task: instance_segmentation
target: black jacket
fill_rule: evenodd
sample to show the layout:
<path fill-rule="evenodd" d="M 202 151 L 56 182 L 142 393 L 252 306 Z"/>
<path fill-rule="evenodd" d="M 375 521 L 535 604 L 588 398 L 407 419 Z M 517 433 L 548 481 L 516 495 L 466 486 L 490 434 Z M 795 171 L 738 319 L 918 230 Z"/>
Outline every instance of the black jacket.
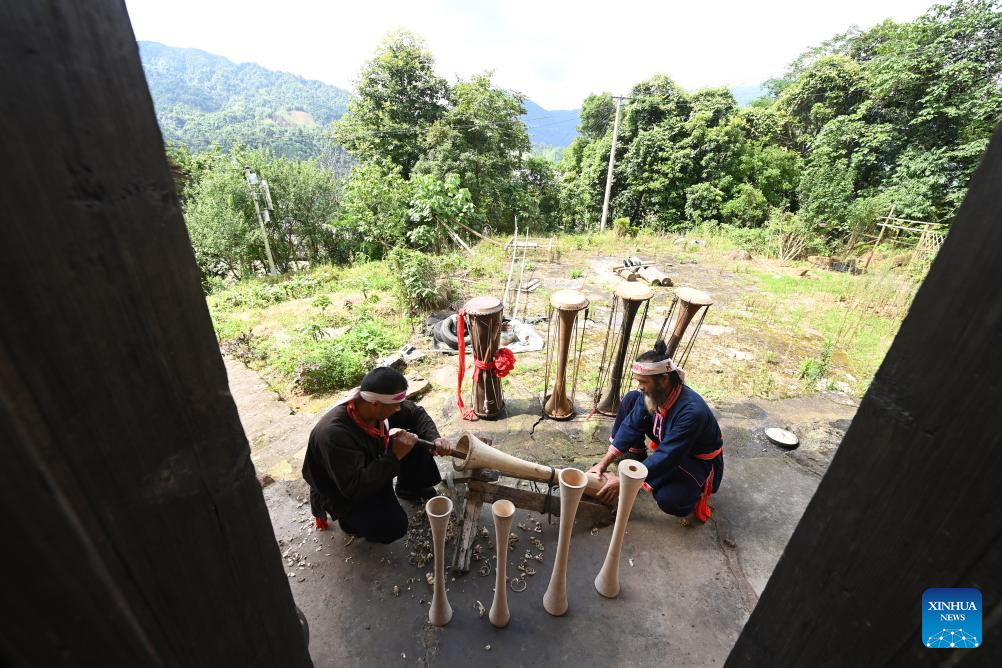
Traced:
<path fill-rule="evenodd" d="M 355 504 L 390 488 L 393 478 L 400 473 L 400 463 L 389 449 L 385 449 L 382 440 L 368 435 L 348 416 L 346 405 L 342 404 L 333 408 L 321 418 L 311 433 L 302 471 L 303 476 L 310 486 L 314 496 L 319 495 L 324 508 L 337 517 L 344 516 Z M 389 418 L 389 428 L 400 427 L 432 442 L 440 436 L 433 421 L 423 408 L 411 401 L 403 401 L 399 411 Z"/>

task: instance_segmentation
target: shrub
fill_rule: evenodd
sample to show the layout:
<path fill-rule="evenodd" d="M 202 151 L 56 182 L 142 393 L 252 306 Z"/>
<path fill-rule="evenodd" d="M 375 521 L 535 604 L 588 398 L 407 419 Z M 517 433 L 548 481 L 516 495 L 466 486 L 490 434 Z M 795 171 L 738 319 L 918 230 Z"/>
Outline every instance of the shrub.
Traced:
<path fill-rule="evenodd" d="M 314 338 L 314 332 L 304 332 L 294 345 L 281 352 L 280 367 L 292 374 L 295 387 L 304 393 L 328 392 L 355 386 L 378 358 L 398 348 L 406 339 L 406 333 L 368 318 L 363 318 L 355 323 L 344 335 L 336 339 Z"/>
<path fill-rule="evenodd" d="M 831 364 L 834 346 L 834 342 L 828 338 L 825 342 L 819 358 L 807 358 L 802 361 L 801 368 L 801 376 L 809 386 L 813 386 L 826 375 Z"/>
<path fill-rule="evenodd" d="M 447 295 L 440 294 L 440 288 L 435 260 L 422 252 L 397 246 L 390 252 L 389 260 L 397 286 L 398 296 L 408 312 L 412 314 L 437 308 L 446 301 Z"/>
<path fill-rule="evenodd" d="M 770 241 L 770 250 L 779 260 L 789 260 L 796 259 L 809 254 L 823 252 L 825 248 L 825 241 L 810 224 L 798 215 L 783 211 L 773 210 L 767 228 Z"/>
<path fill-rule="evenodd" d="M 750 227 L 756 227 L 762 225 L 768 217 L 770 208 L 767 200 L 761 191 L 749 184 L 743 182 L 735 189 L 733 198 L 724 204 L 721 209 L 721 213 L 725 221 Z"/>
<path fill-rule="evenodd" d="M 639 228 L 633 225 L 628 217 L 621 217 L 615 219 L 613 222 L 613 230 L 617 237 L 636 237 L 639 232 Z"/>
<path fill-rule="evenodd" d="M 689 187 L 686 191 L 685 213 L 689 221 L 696 224 L 720 219 L 721 209 L 725 197 L 722 191 L 710 183 L 704 182 Z"/>

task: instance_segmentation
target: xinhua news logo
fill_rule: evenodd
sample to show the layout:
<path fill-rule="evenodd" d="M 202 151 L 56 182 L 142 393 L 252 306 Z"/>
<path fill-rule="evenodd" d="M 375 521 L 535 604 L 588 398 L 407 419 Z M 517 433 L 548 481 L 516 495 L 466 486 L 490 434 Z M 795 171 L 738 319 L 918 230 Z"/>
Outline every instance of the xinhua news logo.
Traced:
<path fill-rule="evenodd" d="M 972 588 L 930 588 L 924 592 L 922 604 L 922 642 L 927 648 L 944 649 L 977 648 L 982 644 L 982 596 L 979 590 Z"/>

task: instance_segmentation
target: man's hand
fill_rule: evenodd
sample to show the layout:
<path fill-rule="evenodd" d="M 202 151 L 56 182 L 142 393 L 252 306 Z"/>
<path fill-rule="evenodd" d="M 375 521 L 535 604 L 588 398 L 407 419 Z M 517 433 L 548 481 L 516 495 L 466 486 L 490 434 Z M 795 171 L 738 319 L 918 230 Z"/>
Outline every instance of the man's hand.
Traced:
<path fill-rule="evenodd" d="M 445 456 L 454 454 L 454 449 L 450 441 L 447 438 L 441 437 L 434 441 L 435 447 L 435 454 L 438 456 Z"/>
<path fill-rule="evenodd" d="M 417 441 L 417 437 L 413 434 L 404 430 L 399 430 L 391 436 L 391 449 L 394 456 L 399 460 L 403 459 L 413 448 Z"/>
<path fill-rule="evenodd" d="M 604 475 L 605 469 L 601 462 L 594 464 L 589 470 L 588 468 L 587 473 L 595 476 L 601 479 Z"/>
<path fill-rule="evenodd" d="M 604 486 L 600 489 L 596 496 L 599 500 L 608 505 L 611 505 L 617 501 L 619 492 L 620 484 L 619 477 L 608 473 L 603 473 L 601 477 L 604 477 L 605 482 Z"/>

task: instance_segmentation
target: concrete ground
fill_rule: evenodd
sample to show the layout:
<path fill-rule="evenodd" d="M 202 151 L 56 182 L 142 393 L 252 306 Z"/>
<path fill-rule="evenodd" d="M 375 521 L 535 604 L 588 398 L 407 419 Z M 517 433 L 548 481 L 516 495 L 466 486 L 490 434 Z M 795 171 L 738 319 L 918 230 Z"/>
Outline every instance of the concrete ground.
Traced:
<path fill-rule="evenodd" d="M 565 617 L 552 617 L 541 607 L 557 543 L 557 522 L 520 510 L 514 519 L 531 527 L 540 520 L 542 534 L 513 529 L 519 540 L 507 564 L 512 577 L 532 535 L 543 540 L 544 563 L 529 562 L 537 571 L 522 592 L 507 591 L 512 621 L 506 629 L 495 629 L 477 606 L 491 607 L 494 577 L 472 573 L 448 577 L 448 596 L 455 613 L 451 624 L 437 629 L 426 622 L 432 592 L 424 577 L 433 567 L 408 564 L 413 544 L 374 545 L 362 540 L 349 541 L 336 525 L 327 533 L 313 530 L 305 483 L 297 479 L 309 429 L 318 416 L 293 414 L 251 371 L 228 359 L 231 387 L 247 432 L 258 473 L 276 479 L 264 491 L 294 597 L 310 622 L 311 652 L 316 665 L 507 665 L 719 665 L 725 660 L 855 412 L 856 404 L 845 395 L 831 394 L 773 402 L 758 400 L 715 406 L 725 439 L 725 474 L 719 493 L 713 496 L 714 517 L 706 524 L 683 528 L 678 519 L 662 514 L 648 494 L 641 493 L 630 521 L 621 561 L 621 595 L 609 600 L 597 594 L 592 583 L 603 562 L 612 527 L 594 530 L 583 521 L 577 521 L 570 551 L 568 579 L 569 610 Z M 446 436 L 455 437 L 464 429 L 492 439 L 496 448 L 542 463 L 586 467 L 604 452 L 612 420 L 580 416 L 568 422 L 538 421 L 539 403 L 515 382 L 505 385 L 509 415 L 500 421 L 463 422 L 456 417 L 454 393 L 439 390 L 422 400 Z M 802 444 L 795 451 L 784 451 L 766 441 L 764 428 L 776 425 L 797 432 Z M 446 360 L 423 371 L 437 388 L 447 388 L 455 363 Z M 485 507 L 480 523 L 494 536 L 489 507 Z M 411 525 L 425 532 L 426 521 L 416 516 Z M 420 506 L 404 502 L 413 517 Z"/>

